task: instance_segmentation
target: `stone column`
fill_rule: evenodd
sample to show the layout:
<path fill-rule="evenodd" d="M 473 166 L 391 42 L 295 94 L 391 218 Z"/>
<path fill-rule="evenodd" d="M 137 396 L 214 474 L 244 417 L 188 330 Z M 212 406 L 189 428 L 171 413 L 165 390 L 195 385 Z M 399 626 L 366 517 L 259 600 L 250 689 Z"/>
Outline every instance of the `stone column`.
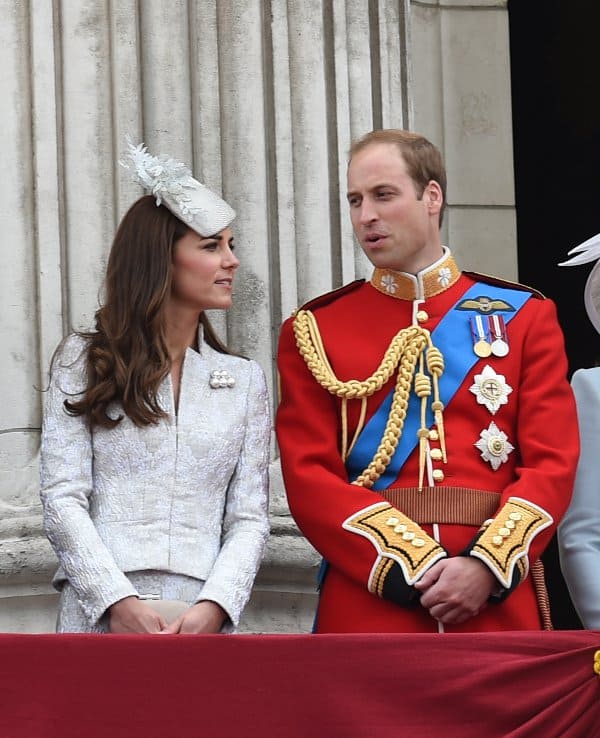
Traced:
<path fill-rule="evenodd" d="M 517 280 L 516 226 L 513 165 L 508 19 L 507 0 L 411 0 L 411 46 L 412 92 L 414 111 L 413 126 L 440 146 L 444 154 L 448 172 L 448 205 L 445 229 L 446 241 L 457 257 L 462 268 Z"/>

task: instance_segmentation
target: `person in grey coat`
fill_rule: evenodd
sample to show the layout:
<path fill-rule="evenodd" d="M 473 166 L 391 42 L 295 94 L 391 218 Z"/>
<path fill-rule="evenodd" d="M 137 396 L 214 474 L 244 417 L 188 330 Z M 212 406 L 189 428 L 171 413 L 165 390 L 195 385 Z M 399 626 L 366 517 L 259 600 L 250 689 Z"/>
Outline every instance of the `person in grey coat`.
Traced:
<path fill-rule="evenodd" d="M 212 633 L 234 631 L 249 597 L 268 537 L 268 458 L 271 423 L 264 374 L 256 362 L 231 354 L 214 333 L 204 311 L 230 308 L 238 260 L 233 251 L 232 222 L 236 214 L 227 203 L 198 182 L 181 162 L 151 156 L 144 145 L 129 145 L 128 166 L 138 182 L 151 192 L 134 203 L 119 225 L 108 260 L 103 303 L 97 312 L 94 331 L 68 335 L 54 354 L 45 400 L 41 447 L 41 492 L 45 529 L 60 563 L 53 582 L 61 593 L 56 630 L 66 632 L 161 633 Z"/>
<path fill-rule="evenodd" d="M 558 539 L 561 568 L 576 610 L 585 628 L 595 630 L 600 629 L 600 367 L 576 370 L 572 378 L 572 386 L 576 400 L 581 444 L 580 456 L 571 504 L 558 530 Z M 600 246 L 600 233 L 568 252 L 573 257 L 561 265 L 571 266 L 596 261 L 586 283 L 584 298 L 587 314 L 596 329 L 600 333 Z"/>

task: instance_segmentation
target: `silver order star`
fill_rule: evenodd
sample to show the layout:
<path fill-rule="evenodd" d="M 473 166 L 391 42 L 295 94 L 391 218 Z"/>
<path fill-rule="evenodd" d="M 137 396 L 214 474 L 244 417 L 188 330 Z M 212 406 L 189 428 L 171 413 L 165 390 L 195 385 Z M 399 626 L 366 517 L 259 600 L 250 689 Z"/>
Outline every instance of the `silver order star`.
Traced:
<path fill-rule="evenodd" d="M 504 376 L 496 373 L 491 366 L 486 365 L 481 374 L 474 375 L 474 384 L 468 389 L 476 396 L 478 404 L 484 405 L 492 415 L 496 414 L 500 407 L 508 403 L 508 396 L 513 390 L 507 383 Z"/>
<path fill-rule="evenodd" d="M 392 275 L 386 274 L 381 277 L 381 285 L 388 293 L 393 294 L 397 291 L 398 286 Z"/>
<path fill-rule="evenodd" d="M 503 431 L 499 430 L 495 423 L 492 421 L 487 429 L 482 430 L 480 434 L 480 438 L 474 445 L 480 450 L 482 458 L 491 465 L 494 471 L 498 469 L 502 463 L 508 462 L 508 455 L 514 450 L 514 446 L 508 441 L 508 437 Z"/>
<path fill-rule="evenodd" d="M 438 281 L 443 288 L 447 287 L 450 282 L 451 276 L 451 270 L 447 267 L 441 267 L 438 272 Z"/>

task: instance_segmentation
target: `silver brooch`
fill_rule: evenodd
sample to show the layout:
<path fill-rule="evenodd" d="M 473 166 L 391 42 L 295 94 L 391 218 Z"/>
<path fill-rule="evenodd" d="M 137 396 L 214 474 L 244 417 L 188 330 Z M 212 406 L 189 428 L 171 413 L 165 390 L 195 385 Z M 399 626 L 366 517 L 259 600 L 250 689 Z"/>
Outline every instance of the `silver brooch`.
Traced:
<path fill-rule="evenodd" d="M 487 429 L 482 430 L 480 434 L 480 438 L 474 445 L 478 448 L 481 453 L 481 458 L 490 464 L 495 472 L 499 468 L 501 464 L 507 462 L 509 454 L 514 450 L 514 446 L 508 441 L 507 435 L 503 431 L 499 430 L 495 423 L 492 421 Z"/>
<path fill-rule="evenodd" d="M 235 378 L 226 370 L 213 370 L 211 373 L 209 383 L 210 387 L 215 389 L 220 388 L 232 388 L 235 384 Z"/>

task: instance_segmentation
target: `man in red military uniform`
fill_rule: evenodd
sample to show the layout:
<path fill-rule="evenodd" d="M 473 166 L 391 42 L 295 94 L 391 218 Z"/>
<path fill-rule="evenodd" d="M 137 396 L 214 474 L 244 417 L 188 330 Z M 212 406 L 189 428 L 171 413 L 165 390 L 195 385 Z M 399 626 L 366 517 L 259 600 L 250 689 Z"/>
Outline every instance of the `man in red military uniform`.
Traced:
<path fill-rule="evenodd" d="M 566 374 L 563 340 L 553 303 L 529 288 L 461 271 L 439 237 L 447 184 L 440 152 L 425 138 L 402 130 L 373 131 L 353 145 L 348 170 L 348 201 L 355 234 L 375 269 L 369 282 L 359 281 L 309 302 L 282 326 L 278 358 L 282 389 L 276 425 L 290 509 L 302 531 L 324 558 L 316 632 L 423 632 L 540 629 L 538 561 L 569 501 L 578 454 L 576 413 Z"/>

